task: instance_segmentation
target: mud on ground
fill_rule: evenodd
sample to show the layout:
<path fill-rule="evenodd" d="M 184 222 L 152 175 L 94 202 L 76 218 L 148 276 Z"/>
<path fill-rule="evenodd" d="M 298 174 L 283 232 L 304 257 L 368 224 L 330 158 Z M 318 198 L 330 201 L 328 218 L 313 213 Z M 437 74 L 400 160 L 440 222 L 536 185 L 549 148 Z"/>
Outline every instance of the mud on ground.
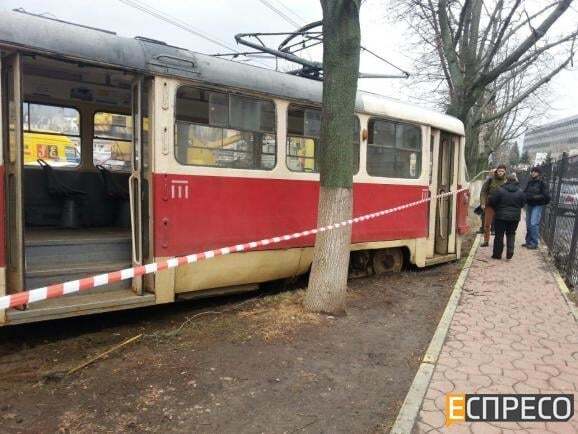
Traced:
<path fill-rule="evenodd" d="M 45 433 L 141 432 L 268 433 L 370 433 L 387 431 L 393 422 L 442 313 L 460 269 L 460 263 L 451 263 L 419 271 L 411 270 L 395 275 L 364 278 L 351 281 L 348 296 L 348 316 L 338 318 L 313 315 L 301 310 L 302 290 L 259 297 L 242 296 L 205 302 L 193 301 L 166 306 L 10 328 L 0 329 L 0 432 Z M 119 343 L 141 333 L 141 339 L 69 376 L 68 370 Z"/>

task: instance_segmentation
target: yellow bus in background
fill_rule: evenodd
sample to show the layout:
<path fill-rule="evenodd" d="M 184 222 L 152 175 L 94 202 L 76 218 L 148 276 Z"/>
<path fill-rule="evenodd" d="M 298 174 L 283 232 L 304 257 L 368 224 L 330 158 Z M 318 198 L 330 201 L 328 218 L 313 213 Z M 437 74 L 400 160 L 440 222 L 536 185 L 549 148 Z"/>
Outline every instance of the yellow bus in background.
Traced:
<path fill-rule="evenodd" d="M 77 166 L 80 162 L 80 158 L 79 145 L 75 139 L 66 136 L 55 134 L 51 134 L 31 132 L 24 132 L 23 136 L 24 140 L 24 165 L 37 165 L 37 160 L 42 159 L 54 166 L 63 167 L 67 166 L 72 167 Z"/>

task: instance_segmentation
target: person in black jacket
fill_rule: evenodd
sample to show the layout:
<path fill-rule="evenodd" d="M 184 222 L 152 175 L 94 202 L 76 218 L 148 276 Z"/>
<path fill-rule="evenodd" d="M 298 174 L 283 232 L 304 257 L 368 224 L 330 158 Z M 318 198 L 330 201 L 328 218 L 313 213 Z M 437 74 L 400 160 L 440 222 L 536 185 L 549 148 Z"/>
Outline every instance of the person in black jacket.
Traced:
<path fill-rule="evenodd" d="M 546 183 L 541 178 L 541 167 L 535 167 L 531 169 L 530 179 L 524 191 L 526 195 L 527 202 L 526 213 L 526 220 L 527 232 L 524 247 L 531 249 L 537 249 L 539 241 L 539 228 L 543 207 L 550 202 L 550 197 Z"/>
<path fill-rule="evenodd" d="M 492 194 L 489 199 L 489 203 L 495 210 L 495 233 L 492 258 L 497 259 L 501 259 L 504 246 L 504 234 L 506 234 L 507 243 L 506 258 L 511 259 L 514 253 L 515 233 L 521 217 L 521 210 L 524 206 L 526 202 L 526 196 L 519 186 L 517 178 L 515 174 L 508 175 L 506 183 Z"/>

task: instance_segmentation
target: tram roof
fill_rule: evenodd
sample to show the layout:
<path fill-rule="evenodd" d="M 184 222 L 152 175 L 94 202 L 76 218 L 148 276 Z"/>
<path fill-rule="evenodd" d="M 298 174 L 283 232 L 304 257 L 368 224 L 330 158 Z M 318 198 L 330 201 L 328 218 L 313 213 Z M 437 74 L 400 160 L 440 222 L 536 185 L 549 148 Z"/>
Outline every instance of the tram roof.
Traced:
<path fill-rule="evenodd" d="M 65 59 L 108 66 L 147 74 L 172 76 L 240 89 L 247 89 L 273 96 L 317 104 L 322 102 L 322 82 L 311 80 L 259 67 L 197 53 L 146 38 L 119 37 L 116 33 L 45 17 L 10 11 L 0 11 L 0 45 L 12 47 Z M 380 115 L 428 125 L 458 134 L 464 135 L 464 128 L 462 122 L 450 116 L 391 98 L 359 90 L 356 101 L 356 112 Z"/>

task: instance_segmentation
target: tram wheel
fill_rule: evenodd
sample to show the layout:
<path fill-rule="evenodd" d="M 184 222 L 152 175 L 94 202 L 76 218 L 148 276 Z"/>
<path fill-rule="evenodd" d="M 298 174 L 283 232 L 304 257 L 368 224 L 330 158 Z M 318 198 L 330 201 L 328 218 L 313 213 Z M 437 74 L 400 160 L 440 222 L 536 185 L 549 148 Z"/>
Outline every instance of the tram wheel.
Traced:
<path fill-rule="evenodd" d="M 403 253 L 401 248 L 391 248 L 387 249 L 381 249 L 374 252 L 373 257 L 373 267 L 375 274 L 380 275 L 378 274 L 401 272 L 403 265 Z"/>

